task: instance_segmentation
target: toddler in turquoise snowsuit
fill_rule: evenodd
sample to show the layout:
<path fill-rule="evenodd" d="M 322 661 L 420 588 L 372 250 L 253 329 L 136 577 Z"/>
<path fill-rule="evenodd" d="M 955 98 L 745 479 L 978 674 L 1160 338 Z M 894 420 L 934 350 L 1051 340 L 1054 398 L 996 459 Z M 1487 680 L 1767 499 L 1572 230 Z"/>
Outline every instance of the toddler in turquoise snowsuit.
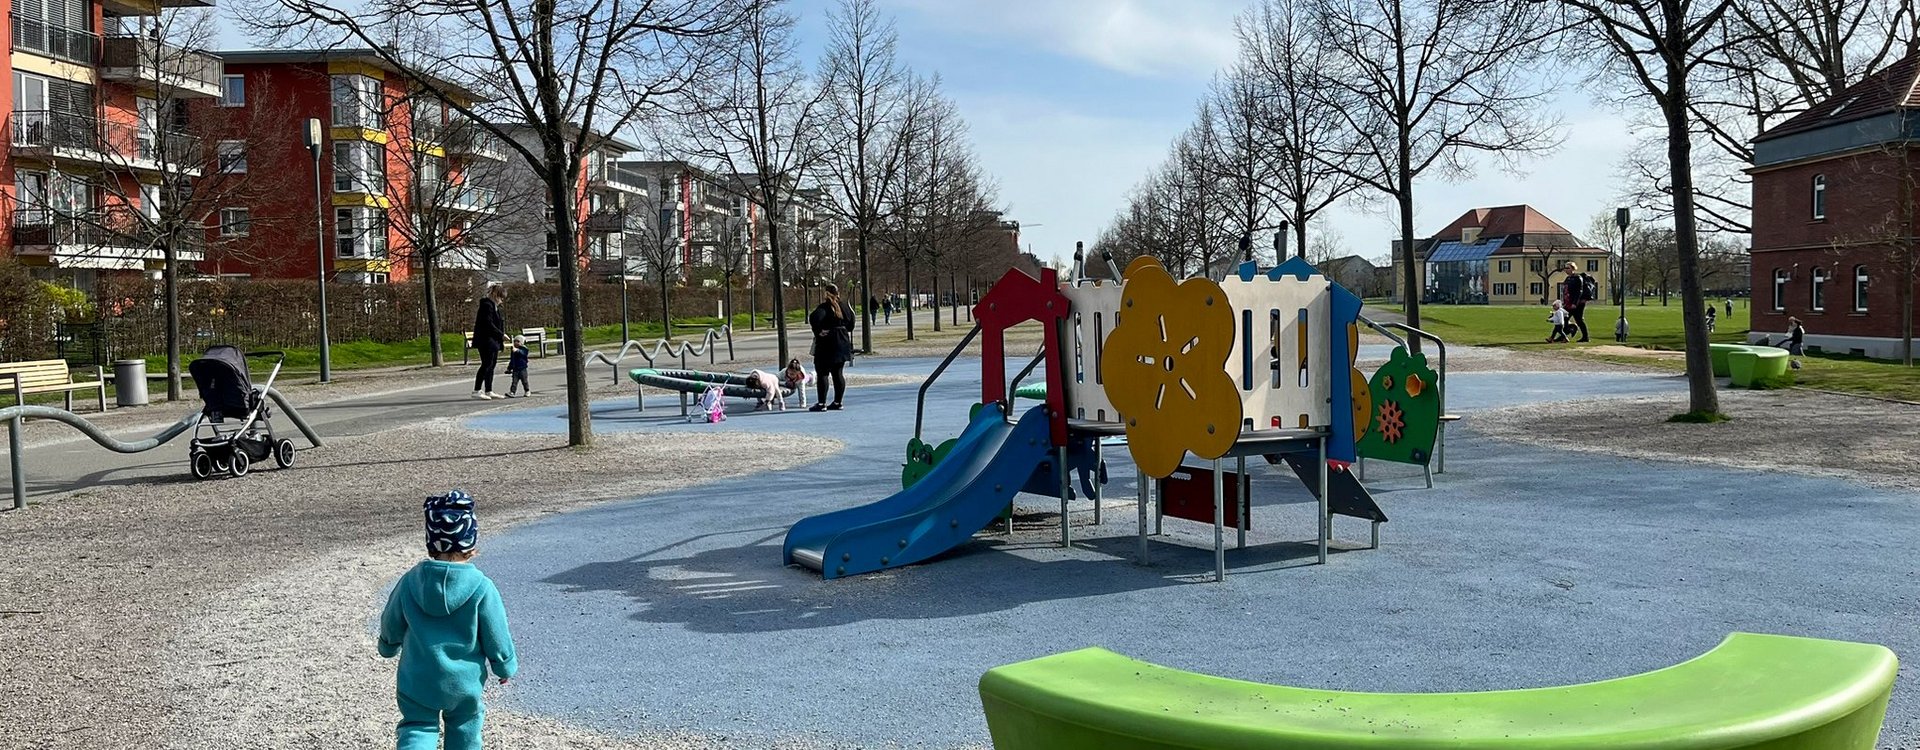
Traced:
<path fill-rule="evenodd" d="M 517 672 L 517 662 L 500 595 L 492 582 L 469 562 L 475 555 L 477 528 L 471 497 L 456 489 L 445 496 L 429 497 L 424 505 L 428 557 L 406 573 L 394 587 L 381 617 L 378 650 L 383 658 L 400 657 L 397 673 L 397 700 L 401 716 L 396 732 L 398 750 L 435 750 L 440 747 L 441 724 L 445 724 L 445 750 L 479 750 L 483 716 L 481 697 L 488 667 L 503 685 Z"/>

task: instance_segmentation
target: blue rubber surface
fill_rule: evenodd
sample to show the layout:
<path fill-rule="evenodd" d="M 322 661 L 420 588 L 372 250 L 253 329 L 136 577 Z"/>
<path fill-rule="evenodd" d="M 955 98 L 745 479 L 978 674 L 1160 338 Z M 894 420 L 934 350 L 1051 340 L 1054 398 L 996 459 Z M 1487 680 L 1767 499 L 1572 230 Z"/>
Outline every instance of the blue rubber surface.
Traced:
<path fill-rule="evenodd" d="M 759 748 L 783 738 L 839 747 L 955 747 L 987 741 L 974 683 L 991 666 L 1094 644 L 1185 670 L 1312 687 L 1392 691 L 1472 690 L 1552 685 L 1639 673 L 1696 656 L 1735 629 L 1882 643 L 1903 654 L 1920 653 L 1919 497 L 1834 480 L 1577 454 L 1486 439 L 1472 431 L 1474 409 L 1540 401 L 1667 393 L 1682 397 L 1680 378 L 1616 373 L 1475 373 L 1450 376 L 1448 409 L 1468 416 L 1448 429 L 1447 472 L 1425 491 L 1417 468 L 1373 462 L 1367 484 L 1389 516 L 1382 550 L 1337 552 L 1326 566 L 1287 567 L 1311 560 L 1311 500 L 1284 468 L 1254 467 L 1251 548 L 1229 552 L 1226 584 L 1199 583 L 1211 569 L 1211 527 L 1172 519 L 1152 544 L 1153 565 L 1135 566 L 1131 467 L 1118 456 L 1103 527 L 1076 511 L 1076 549 L 1059 549 L 1051 498 L 1022 498 L 1026 523 L 1013 539 L 986 534 L 931 563 L 835 581 L 780 564 L 782 536 L 801 517 L 865 502 L 894 486 L 912 424 L 913 385 L 852 389 L 844 413 L 740 413 L 718 425 L 680 423 L 664 399 L 641 418 L 626 398 L 596 405 L 599 430 L 801 432 L 842 438 L 850 449 L 819 463 L 545 519 L 484 540 L 480 564 L 501 588 L 513 620 L 524 671 L 505 696 L 510 706 L 618 733 L 683 730 L 727 738 L 719 744 Z M 960 360 L 938 388 L 927 412 L 929 440 L 958 435 L 979 385 L 971 361 Z M 1898 685 L 1882 742 L 1890 748 L 1920 745 L 1920 697 L 1908 676 Z M 556 408 L 472 418 L 485 429 L 563 431 Z M 930 361 L 861 361 L 864 371 L 925 372 Z M 1340 517 L 1336 538 L 1363 543 L 1367 524 Z"/>
<path fill-rule="evenodd" d="M 782 560 L 796 564 L 795 552 L 804 549 L 824 561 L 820 573 L 828 579 L 917 563 L 970 541 L 971 536 L 999 515 L 1051 453 L 1045 406 L 1035 406 L 1012 425 L 998 409 L 981 408 L 949 454 L 916 484 L 877 502 L 803 518 L 787 531 Z"/>

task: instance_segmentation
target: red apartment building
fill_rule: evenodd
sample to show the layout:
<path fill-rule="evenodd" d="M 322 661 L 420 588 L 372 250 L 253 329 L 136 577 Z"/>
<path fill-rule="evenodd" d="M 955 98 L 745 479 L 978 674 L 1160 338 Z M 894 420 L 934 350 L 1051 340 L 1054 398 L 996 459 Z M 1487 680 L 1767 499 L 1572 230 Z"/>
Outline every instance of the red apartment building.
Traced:
<path fill-rule="evenodd" d="M 251 189 L 235 192 L 231 205 L 221 205 L 208 233 L 208 252 L 199 269 L 204 273 L 272 278 L 314 278 L 321 255 L 333 280 L 358 284 L 407 281 L 422 261 L 410 240 L 433 231 L 449 249 L 436 260 L 438 268 L 481 270 L 487 266 L 487 247 L 458 239 L 475 222 L 484 222 L 498 209 L 497 187 L 485 184 L 507 159 L 505 147 L 436 97 L 418 91 L 407 76 L 369 49 L 231 51 L 220 53 L 226 63 L 219 98 L 198 106 L 248 111 L 247 128 L 221 134 L 214 147 L 218 158 L 203 183 L 244 175 Z M 325 142 L 318 163 L 318 197 L 315 182 L 315 160 L 304 144 L 303 127 L 309 117 L 321 120 Z M 437 87 L 469 102 L 475 95 L 450 82 Z"/>
<path fill-rule="evenodd" d="M 1779 339 L 1787 328 L 1787 317 L 1798 317 L 1806 328 L 1806 344 L 1829 351 L 1889 358 L 1899 357 L 1901 332 L 1900 285 L 1916 284 L 1899 266 L 1915 252 L 1916 189 L 1920 183 L 1920 93 L 1920 53 L 1903 59 L 1865 80 L 1762 133 L 1754 140 L 1752 248 L 1753 338 Z"/>
<path fill-rule="evenodd" d="M 163 186 L 192 178 L 207 161 L 204 142 L 185 132 L 184 103 L 218 96 L 220 64 L 216 57 L 154 41 L 162 7 L 209 6 L 211 0 L 73 0 L 55 3 L 29 1 L 8 4 L 11 22 L 4 32 L 10 54 L 6 58 L 12 83 L 7 109 L 9 139 L 0 184 L 0 252 L 36 269 L 37 274 L 87 288 L 103 273 L 137 273 L 157 269 L 162 256 L 152 237 Z M 197 249 L 182 247 L 182 259 L 197 259 Z"/>

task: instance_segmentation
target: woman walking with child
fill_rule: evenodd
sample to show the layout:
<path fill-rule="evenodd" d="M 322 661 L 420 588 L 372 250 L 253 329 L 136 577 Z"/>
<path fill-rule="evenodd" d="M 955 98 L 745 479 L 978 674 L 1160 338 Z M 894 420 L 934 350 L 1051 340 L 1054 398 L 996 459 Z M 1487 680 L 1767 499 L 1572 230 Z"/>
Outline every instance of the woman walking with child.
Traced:
<path fill-rule="evenodd" d="M 840 298 L 836 284 L 829 283 L 824 286 L 823 299 L 810 314 L 808 321 L 814 336 L 813 350 L 817 396 L 817 401 L 809 411 L 841 410 L 845 387 L 844 366 L 851 360 L 853 350 L 851 336 L 854 315 L 849 305 Z M 830 384 L 834 395 L 830 403 L 827 398 Z"/>
<path fill-rule="evenodd" d="M 499 355 L 509 344 L 500 307 L 505 295 L 504 288 L 498 284 L 489 284 L 485 296 L 479 301 L 472 333 L 472 344 L 480 356 L 480 364 L 475 379 L 473 399 L 498 399 L 504 397 L 493 392 L 493 381 Z"/>

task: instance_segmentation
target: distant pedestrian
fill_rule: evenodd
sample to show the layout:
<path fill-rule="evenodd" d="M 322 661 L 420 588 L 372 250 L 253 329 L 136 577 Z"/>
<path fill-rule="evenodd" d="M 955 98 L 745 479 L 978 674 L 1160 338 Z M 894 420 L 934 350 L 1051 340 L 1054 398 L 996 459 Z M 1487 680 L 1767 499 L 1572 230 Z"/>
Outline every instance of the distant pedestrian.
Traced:
<path fill-rule="evenodd" d="M 472 345 L 480 354 L 480 364 L 476 376 L 472 398 L 485 400 L 504 398 L 492 392 L 494 374 L 499 354 L 508 342 L 501 309 L 505 296 L 504 287 L 498 284 L 490 284 L 478 305 L 472 332 Z"/>
<path fill-rule="evenodd" d="M 879 314 L 880 303 L 877 297 L 871 295 L 864 310 L 869 326 L 873 322 L 875 317 Z"/>
<path fill-rule="evenodd" d="M 523 397 L 533 395 L 527 376 L 530 351 L 526 345 L 524 336 L 516 335 L 513 339 L 513 344 L 509 357 L 509 362 L 506 369 L 510 379 L 510 385 L 507 397 L 513 397 L 517 389 Z"/>
<path fill-rule="evenodd" d="M 1804 356 L 1804 328 L 1801 322 L 1795 317 L 1789 317 L 1788 321 L 1789 325 L 1785 345 L 1791 357 L 1790 366 L 1794 369 L 1801 369 L 1801 364 L 1798 358 Z"/>
<path fill-rule="evenodd" d="M 1556 300 L 1551 303 L 1551 311 L 1548 319 L 1552 326 L 1550 334 L 1546 341 L 1550 343 L 1563 343 L 1568 341 L 1566 326 L 1567 326 L 1567 314 L 1562 301 Z"/>
<path fill-rule="evenodd" d="M 456 489 L 444 496 L 428 497 L 424 505 L 427 559 L 416 564 L 393 587 L 379 621 L 377 652 L 384 658 L 400 657 L 396 678 L 396 697 L 402 720 L 396 725 L 397 750 L 435 750 L 441 747 L 443 724 L 446 750 L 480 750 L 483 720 L 482 694 L 489 669 L 502 685 L 517 673 L 517 660 L 502 600 L 493 582 L 470 563 L 477 552 L 477 524 L 472 497 Z"/>
<path fill-rule="evenodd" d="M 1629 334 L 1629 324 L 1627 319 L 1623 316 L 1617 320 L 1615 328 L 1615 336 L 1617 342 L 1625 342 Z"/>
<path fill-rule="evenodd" d="M 822 300 L 810 314 L 808 321 L 814 335 L 813 352 L 817 394 L 817 401 L 809 411 L 836 410 L 842 409 L 845 386 L 844 368 L 853 356 L 851 331 L 854 318 L 851 308 L 840 298 L 836 284 L 829 283 L 824 286 Z M 834 396 L 830 403 L 827 399 L 830 384 Z"/>
<path fill-rule="evenodd" d="M 1734 304 L 1732 299 L 1729 297 L 1725 299 L 1725 304 L 1726 316 L 1730 318 L 1734 315 Z"/>
<path fill-rule="evenodd" d="M 1710 304 L 1706 307 L 1705 314 L 1705 323 L 1707 332 L 1711 334 L 1715 331 L 1717 319 L 1716 308 Z"/>
<path fill-rule="evenodd" d="M 894 305 L 891 295 L 882 302 L 882 308 L 886 324 L 890 325 L 891 317 L 894 307 Z"/>
<path fill-rule="evenodd" d="M 1579 341 L 1586 342 L 1590 340 L 1590 331 L 1584 319 L 1584 311 L 1587 303 L 1597 298 L 1597 282 L 1592 276 L 1578 271 L 1574 261 L 1567 261 L 1563 267 L 1565 279 L 1562 299 L 1565 307 L 1581 335 Z"/>

